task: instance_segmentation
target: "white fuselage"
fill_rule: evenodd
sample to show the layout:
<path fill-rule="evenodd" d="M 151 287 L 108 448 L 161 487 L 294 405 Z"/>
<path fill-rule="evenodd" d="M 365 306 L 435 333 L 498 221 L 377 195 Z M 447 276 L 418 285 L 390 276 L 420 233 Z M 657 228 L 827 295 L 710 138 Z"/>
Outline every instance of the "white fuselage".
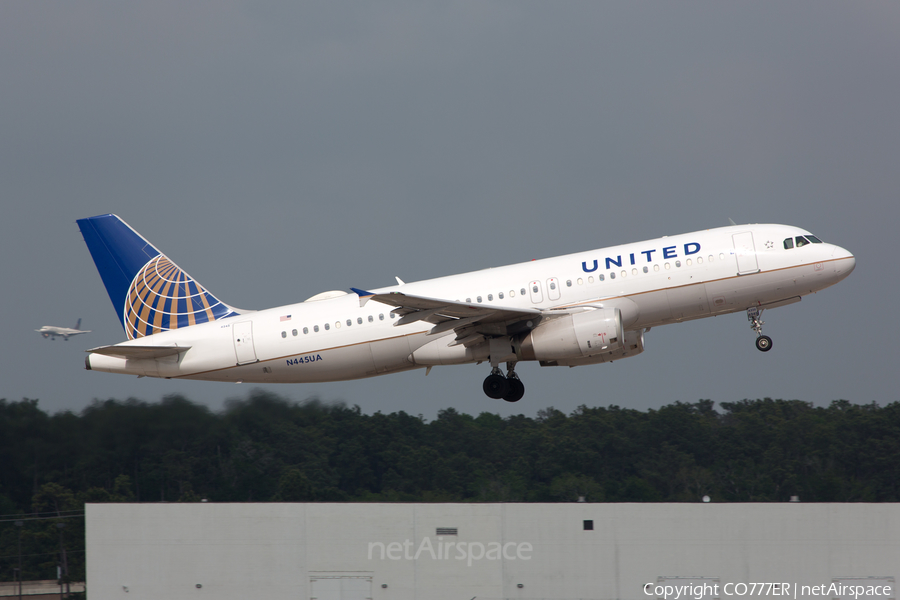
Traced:
<path fill-rule="evenodd" d="M 577 307 L 625 297 L 637 306 L 626 322 L 626 330 L 635 331 L 676 322 L 746 310 L 751 307 L 780 306 L 837 283 L 852 271 L 856 261 L 851 253 L 833 244 L 817 243 L 786 249 L 783 240 L 809 234 L 800 228 L 780 225 L 752 225 L 719 228 L 372 290 L 377 294 L 400 290 L 405 294 L 506 308 L 552 309 Z M 412 352 L 437 338 L 426 335 L 434 325 L 420 321 L 398 326 L 391 307 L 377 302 L 361 303 L 358 294 L 346 294 L 338 297 L 283 306 L 165 332 L 120 344 L 191 347 L 183 353 L 159 358 L 129 358 L 90 354 L 89 369 L 146 376 L 224 381 L 287 383 L 333 381 L 362 378 L 426 366 L 413 361 Z M 452 332 L 445 334 L 448 345 L 454 338 Z"/>

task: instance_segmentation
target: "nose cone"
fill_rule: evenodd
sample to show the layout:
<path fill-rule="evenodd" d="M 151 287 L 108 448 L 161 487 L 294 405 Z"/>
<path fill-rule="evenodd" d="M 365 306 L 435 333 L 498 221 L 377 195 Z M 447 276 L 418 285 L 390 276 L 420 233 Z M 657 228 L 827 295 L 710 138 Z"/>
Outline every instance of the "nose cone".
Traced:
<path fill-rule="evenodd" d="M 835 273 L 839 275 L 842 279 L 850 274 L 855 269 L 856 263 L 855 257 L 848 251 L 841 247 L 835 246 L 832 254 L 833 264 L 835 269 Z"/>

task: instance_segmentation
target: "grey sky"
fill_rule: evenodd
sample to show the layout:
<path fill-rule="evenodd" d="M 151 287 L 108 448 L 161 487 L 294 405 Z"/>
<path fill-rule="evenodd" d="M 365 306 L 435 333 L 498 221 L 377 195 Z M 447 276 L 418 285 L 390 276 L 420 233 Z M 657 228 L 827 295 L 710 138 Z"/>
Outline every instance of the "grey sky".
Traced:
<path fill-rule="evenodd" d="M 900 219 L 900 4 L 893 2 L 754 2 L 731 3 L 547 2 L 336 3 L 332 2 L 0 2 L 0 172 L 4 347 L 0 364 L 0 399 L 38 398 L 44 410 L 80 410 L 96 398 L 157 400 L 173 392 L 218 409 L 226 398 L 245 398 L 251 386 L 135 378 L 83 371 L 84 348 L 123 341 L 124 335 L 74 220 L 114 211 L 225 302 L 248 309 L 297 302 L 324 290 L 391 285 L 395 275 L 409 281 L 701 229 L 737 222 L 774 222 L 801 226 L 857 255 L 857 270 L 840 285 L 763 316 L 774 350 L 760 354 L 743 313 L 651 330 L 644 355 L 607 365 L 569 369 L 520 365 L 527 396 L 516 405 L 487 399 L 480 391 L 486 365 L 438 368 L 353 382 L 268 387 L 288 399 L 343 400 L 368 412 L 402 410 L 432 418 L 440 408 L 531 415 L 550 404 L 568 413 L 580 404 L 648 408 L 706 397 L 718 402 L 770 396 L 825 404 L 838 397 L 860 403 L 896 401 L 898 268 L 895 255 Z M 79 316 L 93 333 L 64 342 L 43 340 L 34 330 L 44 324 L 71 326 Z"/>

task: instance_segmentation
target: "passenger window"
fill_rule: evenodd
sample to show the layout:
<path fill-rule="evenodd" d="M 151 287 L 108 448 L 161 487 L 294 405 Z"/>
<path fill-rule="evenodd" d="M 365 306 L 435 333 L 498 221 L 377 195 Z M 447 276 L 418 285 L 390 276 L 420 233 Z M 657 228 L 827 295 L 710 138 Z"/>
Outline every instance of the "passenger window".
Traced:
<path fill-rule="evenodd" d="M 304 327 L 303 330 L 304 335 L 306 335 L 310 332 L 309 331 L 308 327 Z"/>
<path fill-rule="evenodd" d="M 622 278 L 625 278 L 627 276 L 627 272 L 624 270 L 622 270 L 621 273 Z"/>
<path fill-rule="evenodd" d="M 610 272 L 610 279 L 615 279 L 616 276 L 614 272 Z"/>
<path fill-rule="evenodd" d="M 658 264 L 654 264 L 653 268 L 654 270 L 654 272 L 658 272 L 660 269 Z"/>
<path fill-rule="evenodd" d="M 281 337 L 284 338 L 288 337 L 287 336 L 286 330 L 281 332 Z"/>
<path fill-rule="evenodd" d="M 337 321 L 335 324 L 335 328 L 338 329 L 342 326 L 341 325 L 340 321 Z"/>
<path fill-rule="evenodd" d="M 681 266 L 681 262 L 680 260 L 676 260 L 675 263 L 676 268 L 680 268 Z"/>
<path fill-rule="evenodd" d="M 379 320 L 383 321 L 384 319 L 384 315 L 385 314 L 381 313 L 379 315 Z"/>
<path fill-rule="evenodd" d="M 722 260 L 726 259 L 725 258 L 724 252 L 719 254 L 719 259 Z"/>
<path fill-rule="evenodd" d="M 786 250 L 791 249 L 793 249 L 794 246 L 793 239 L 789 237 L 785 239 L 783 243 Z"/>
<path fill-rule="evenodd" d="M 549 287 L 550 287 L 551 290 L 555 290 L 556 288 L 556 284 L 555 282 L 551 282 Z"/>
<path fill-rule="evenodd" d="M 572 287 L 572 282 L 571 280 L 567 280 L 566 284 L 567 286 L 568 287 Z"/>
<path fill-rule="evenodd" d="M 498 294 L 498 298 L 502 300 L 503 298 L 504 300 L 504 294 L 505 293 L 501 292 Z"/>
<path fill-rule="evenodd" d="M 396 318 L 396 314 L 394 312 L 390 312 L 392 313 L 389 313 L 390 318 L 392 319 Z"/>
<path fill-rule="evenodd" d="M 636 275 L 638 274 L 638 270 L 637 268 L 633 268 L 632 271 L 632 275 Z"/>
<path fill-rule="evenodd" d="M 526 293 L 526 289 L 521 287 L 520 294 L 524 296 Z"/>
<path fill-rule="evenodd" d="M 364 323 L 363 322 L 362 318 L 360 317 L 357 318 L 357 323 L 360 324 Z"/>
<path fill-rule="evenodd" d="M 511 298 L 515 297 L 516 294 L 514 290 L 510 290 L 510 292 L 509 294 Z"/>
<path fill-rule="evenodd" d="M 698 265 L 703 263 L 703 261 L 702 257 L 698 257 L 697 261 L 698 263 Z"/>
<path fill-rule="evenodd" d="M 482 298 L 481 296 L 477 296 L 477 302 L 480 303 L 482 302 Z"/>
<path fill-rule="evenodd" d="M 489 302 L 492 301 L 493 301 L 493 295 L 489 293 L 487 298 Z"/>
<path fill-rule="evenodd" d="M 327 332 L 327 330 L 330 330 L 330 325 L 327 323 L 324 324 L 324 328 Z"/>
<path fill-rule="evenodd" d="M 471 303 L 471 298 L 466 298 L 466 303 Z"/>
<path fill-rule="evenodd" d="M 320 326 L 316 325 L 314 327 L 314 332 L 319 332 L 319 327 Z"/>
<path fill-rule="evenodd" d="M 583 282 L 583 278 L 578 278 L 577 280 L 577 284 L 579 285 L 583 285 L 584 281 Z"/>
<path fill-rule="evenodd" d="M 292 332 L 292 334 L 295 338 L 298 334 L 298 333 L 297 329 L 293 329 Z"/>
<path fill-rule="evenodd" d="M 598 277 L 599 281 L 603 281 L 605 280 L 605 276 L 604 274 L 600 274 Z M 593 282 L 593 277 L 591 277 L 591 282 Z"/>
<path fill-rule="evenodd" d="M 593 276 L 589 276 L 588 278 L 588 282 L 589 284 L 593 284 L 594 282 L 594 278 Z"/>
<path fill-rule="evenodd" d="M 799 248 L 809 243 L 807 239 L 802 236 L 796 236 L 795 240 L 796 242 L 796 247 Z"/>
<path fill-rule="evenodd" d="M 669 270 L 671 268 L 670 263 L 669 264 L 668 262 L 664 264 L 664 268 L 667 270 Z"/>
<path fill-rule="evenodd" d="M 374 321 L 373 315 L 368 315 L 368 322 L 370 322 L 370 323 Z"/>
<path fill-rule="evenodd" d="M 649 268 L 646 266 L 644 266 L 643 269 L 643 271 L 645 274 L 649 272 Z"/>
<path fill-rule="evenodd" d="M 352 326 L 352 320 L 347 318 L 346 323 L 348 327 Z"/>
<path fill-rule="evenodd" d="M 714 262 L 714 257 L 713 255 L 709 255 L 708 260 L 710 262 Z"/>
<path fill-rule="evenodd" d="M 692 259 L 687 259 L 686 262 L 686 266 L 692 266 Z M 701 260 L 703 259 L 699 259 L 697 260 Z"/>

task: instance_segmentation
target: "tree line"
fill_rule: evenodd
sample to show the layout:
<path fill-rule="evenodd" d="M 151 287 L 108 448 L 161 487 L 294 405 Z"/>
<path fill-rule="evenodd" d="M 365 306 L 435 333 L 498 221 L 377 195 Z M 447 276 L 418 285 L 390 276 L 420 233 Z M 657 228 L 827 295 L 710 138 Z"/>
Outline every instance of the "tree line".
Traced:
<path fill-rule="evenodd" d="M 712 401 L 678 402 L 653 411 L 582 406 L 567 415 L 553 408 L 541 409 L 534 418 L 518 415 L 505 418 L 486 412 L 474 417 L 447 407 L 432 421 L 403 412 L 363 414 L 358 406 L 291 401 L 257 390 L 245 400 L 232 401 L 218 414 L 177 395 L 158 402 L 98 400 L 78 414 L 63 412 L 50 415 L 38 408 L 38 400 L 0 401 L 0 580 L 12 580 L 22 545 L 24 579 L 54 579 L 63 547 L 71 580 L 84 579 L 84 525 L 80 515 L 86 502 L 388 502 L 696 502 L 705 495 L 718 502 L 782 502 L 796 495 L 804 502 L 879 502 L 900 500 L 900 403 L 857 405 L 841 399 L 821 408 L 798 400 L 747 400 L 716 405 Z"/>

